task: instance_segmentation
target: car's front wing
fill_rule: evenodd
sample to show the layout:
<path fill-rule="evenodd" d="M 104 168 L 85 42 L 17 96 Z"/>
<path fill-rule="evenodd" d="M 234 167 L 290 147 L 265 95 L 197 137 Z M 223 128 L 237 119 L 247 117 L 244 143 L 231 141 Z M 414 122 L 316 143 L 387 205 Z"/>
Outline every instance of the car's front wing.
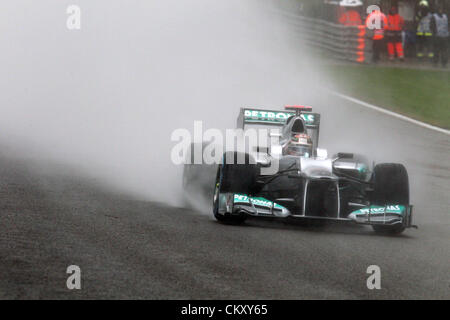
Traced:
<path fill-rule="evenodd" d="M 378 225 L 394 225 L 401 224 L 408 228 L 412 226 L 412 205 L 388 204 L 384 206 L 379 206 L 373 205 L 362 207 L 352 212 L 343 218 L 338 211 L 335 217 L 328 217 L 319 216 L 308 213 L 297 214 L 292 212 L 287 208 L 273 201 L 260 197 L 252 197 L 244 194 L 224 193 L 219 193 L 219 214 L 247 214 L 251 216 L 262 217 L 275 217 L 280 218 L 293 217 L 298 218 L 321 219 L 355 222 L 359 224 Z"/>

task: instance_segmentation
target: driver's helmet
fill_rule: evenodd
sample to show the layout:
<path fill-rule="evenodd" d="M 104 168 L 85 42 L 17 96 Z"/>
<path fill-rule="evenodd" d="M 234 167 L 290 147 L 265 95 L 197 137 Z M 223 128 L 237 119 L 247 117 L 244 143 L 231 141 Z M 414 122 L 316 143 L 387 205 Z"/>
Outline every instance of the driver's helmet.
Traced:
<path fill-rule="evenodd" d="M 293 135 L 290 141 L 288 142 L 284 148 L 284 153 L 285 155 L 289 155 L 305 157 L 311 157 L 312 155 L 312 141 L 311 137 L 306 134 L 302 133 L 304 134 L 293 134 Z"/>

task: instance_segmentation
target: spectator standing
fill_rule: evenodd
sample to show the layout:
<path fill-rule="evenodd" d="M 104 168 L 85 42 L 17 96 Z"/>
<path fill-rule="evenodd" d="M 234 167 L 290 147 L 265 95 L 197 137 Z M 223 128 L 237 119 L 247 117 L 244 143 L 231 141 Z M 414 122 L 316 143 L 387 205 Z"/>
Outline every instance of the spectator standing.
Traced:
<path fill-rule="evenodd" d="M 403 62 L 404 56 L 402 41 L 402 32 L 404 25 L 404 19 L 400 15 L 396 6 L 392 6 L 389 12 L 387 19 L 388 21 L 386 29 L 386 37 L 388 53 L 390 60 L 394 60 L 396 52 L 398 58 Z"/>
<path fill-rule="evenodd" d="M 434 55 L 434 64 L 438 65 L 440 59 L 443 67 L 445 68 L 447 64 L 448 60 L 449 33 L 448 16 L 443 12 L 443 8 L 442 6 L 438 8 L 438 12 L 433 15 L 432 25 L 432 29 L 435 35 L 434 42 L 434 48 L 435 46 Z"/>
<path fill-rule="evenodd" d="M 417 38 L 417 58 L 421 59 L 426 56 L 430 59 L 434 57 L 433 48 L 433 35 L 431 27 L 431 24 L 433 16 L 430 10 L 429 5 L 427 0 L 421 0 L 419 4 L 419 8 L 415 18 L 415 21 L 417 25 L 416 40 Z"/>
<path fill-rule="evenodd" d="M 373 51 L 372 61 L 375 63 L 379 61 L 381 53 L 385 50 L 384 31 L 386 27 L 388 22 L 386 16 L 379 10 L 373 10 L 366 19 L 366 27 L 373 31 L 372 41 L 373 43 L 372 51 Z"/>

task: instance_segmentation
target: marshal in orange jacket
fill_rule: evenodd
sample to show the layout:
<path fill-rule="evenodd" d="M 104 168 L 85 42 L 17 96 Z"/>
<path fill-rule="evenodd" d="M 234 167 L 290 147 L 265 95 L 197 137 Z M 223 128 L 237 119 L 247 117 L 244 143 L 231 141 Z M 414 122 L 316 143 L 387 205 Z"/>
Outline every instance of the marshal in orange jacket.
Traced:
<path fill-rule="evenodd" d="M 386 30 L 393 31 L 402 31 L 404 26 L 404 20 L 398 13 L 393 15 L 389 14 L 387 18 L 388 21 L 387 25 Z"/>

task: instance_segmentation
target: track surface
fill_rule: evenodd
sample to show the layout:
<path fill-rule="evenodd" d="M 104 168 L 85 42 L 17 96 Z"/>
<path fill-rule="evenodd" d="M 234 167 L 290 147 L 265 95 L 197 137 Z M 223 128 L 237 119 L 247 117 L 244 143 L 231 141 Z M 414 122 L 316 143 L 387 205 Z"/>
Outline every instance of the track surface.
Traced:
<path fill-rule="evenodd" d="M 325 144 L 346 147 L 349 141 L 381 155 L 384 160 L 404 161 L 410 174 L 412 201 L 415 205 L 415 221 L 419 226 L 419 230 L 409 230 L 399 237 L 376 236 L 369 227 L 332 225 L 319 229 L 311 229 L 294 224 L 251 220 L 241 226 L 227 226 L 215 222 L 209 213 L 134 200 L 101 187 L 92 180 L 80 178 L 64 169 L 41 171 L 36 164 L 0 155 L 0 210 L 1 222 L 0 245 L 0 299 L 53 298 L 136 298 L 159 299 L 174 298 L 215 299 L 268 298 L 272 299 L 435 298 L 450 298 L 450 268 L 449 187 L 450 170 L 448 161 L 450 149 L 448 136 L 415 126 L 342 101 L 335 101 L 332 109 L 325 104 L 332 97 L 324 97 L 321 113 L 328 112 L 323 118 L 322 138 Z M 73 264 L 80 266 L 82 273 L 82 289 L 70 291 L 66 288 L 66 267 Z M 366 268 L 373 263 L 381 267 L 381 290 L 368 290 L 366 286 Z M 337 111 L 352 118 L 351 122 L 336 122 Z"/>

